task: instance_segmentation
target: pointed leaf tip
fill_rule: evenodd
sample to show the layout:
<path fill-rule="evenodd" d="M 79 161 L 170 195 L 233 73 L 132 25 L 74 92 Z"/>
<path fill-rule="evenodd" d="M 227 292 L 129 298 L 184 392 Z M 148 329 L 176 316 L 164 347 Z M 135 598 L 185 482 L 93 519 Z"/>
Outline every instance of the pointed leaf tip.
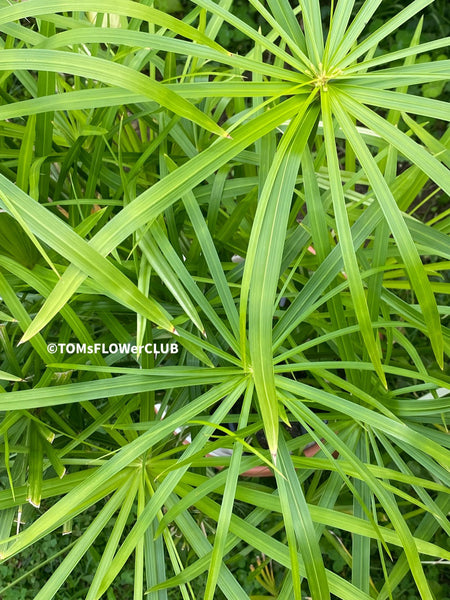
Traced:
<path fill-rule="evenodd" d="M 271 455 L 274 466 L 276 467 L 277 459 L 277 453 L 276 449 L 273 453 L 271 450 Z"/>

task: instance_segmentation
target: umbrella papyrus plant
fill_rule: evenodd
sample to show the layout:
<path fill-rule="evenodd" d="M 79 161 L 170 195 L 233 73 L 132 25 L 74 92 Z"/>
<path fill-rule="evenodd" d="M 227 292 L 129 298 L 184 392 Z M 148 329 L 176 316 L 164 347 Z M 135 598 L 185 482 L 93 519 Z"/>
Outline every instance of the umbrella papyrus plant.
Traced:
<path fill-rule="evenodd" d="M 237 17 L 233 0 L 193 0 L 182 20 L 159 9 L 154 1 L 34 0 L 13 4 L 0 1 L 0 155 L 0 381 L 2 421 L 1 555 L 6 565 L 45 537 L 65 532 L 55 569 L 35 597 L 42 600 L 63 594 L 85 560 L 92 570 L 79 589 L 90 600 L 118 593 L 121 572 L 132 570 L 133 598 L 248 598 L 262 597 L 260 583 L 279 599 L 394 599 L 406 580 L 423 599 L 433 599 L 427 563 L 450 560 L 441 535 L 448 532 L 447 378 L 443 370 L 450 343 L 447 327 L 448 209 L 440 210 L 449 191 L 448 104 L 436 94 L 423 94 L 426 85 L 443 86 L 450 65 L 443 55 L 449 38 L 423 40 L 421 11 L 432 9 L 432 0 L 416 0 L 377 27 L 367 28 L 383 9 L 382 1 L 337 1 L 326 19 L 318 1 L 250 0 L 261 21 L 260 29 Z M 274 581 L 239 578 L 237 560 L 261 551 L 274 566 Z M 224 29 L 246 40 L 246 52 L 239 54 L 218 43 Z M 407 46 L 390 52 L 385 40 L 406 26 L 411 35 Z M 239 476 L 262 463 L 272 465 L 274 477 L 260 481 Z M 22 576 L 6 581 L 0 595 L 25 582 Z M 337 552 L 346 567 L 334 571 L 331 552 Z M 301 449 L 313 441 L 320 451 L 307 457 Z M 231 458 L 217 458 L 213 450 L 232 449 Z M 128 343 L 141 349 L 128 353 L 118 348 Z M 179 352 L 157 352 L 174 344 Z"/>

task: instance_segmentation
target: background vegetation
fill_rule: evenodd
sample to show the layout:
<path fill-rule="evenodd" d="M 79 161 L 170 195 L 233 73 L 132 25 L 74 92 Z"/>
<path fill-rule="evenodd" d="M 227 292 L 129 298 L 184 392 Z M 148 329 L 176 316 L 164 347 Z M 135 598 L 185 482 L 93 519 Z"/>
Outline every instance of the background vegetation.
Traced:
<path fill-rule="evenodd" d="M 448 376 L 444 359 L 448 355 L 449 167 L 448 103 L 448 6 L 440 0 L 339 2 L 141 0 L 29 0 L 22 4 L 0 0 L 0 408 L 1 412 L 0 598 L 144 598 L 152 600 L 203 598 L 356 599 L 445 600 L 448 596 Z M 179 344 L 178 354 L 92 354 L 49 351 L 48 344 Z M 241 475 L 256 466 L 269 466 L 274 477 L 252 478 Z M 321 447 L 313 458 L 302 451 L 313 441 Z M 213 454 L 219 448 L 234 450 L 230 458 Z"/>

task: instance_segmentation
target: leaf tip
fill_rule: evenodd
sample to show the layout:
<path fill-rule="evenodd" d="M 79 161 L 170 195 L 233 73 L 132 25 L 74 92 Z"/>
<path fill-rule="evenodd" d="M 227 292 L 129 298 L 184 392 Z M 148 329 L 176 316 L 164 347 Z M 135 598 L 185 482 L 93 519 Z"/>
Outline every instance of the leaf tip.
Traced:
<path fill-rule="evenodd" d="M 272 462 L 276 468 L 277 458 L 277 451 L 275 450 L 276 451 L 271 451 Z"/>

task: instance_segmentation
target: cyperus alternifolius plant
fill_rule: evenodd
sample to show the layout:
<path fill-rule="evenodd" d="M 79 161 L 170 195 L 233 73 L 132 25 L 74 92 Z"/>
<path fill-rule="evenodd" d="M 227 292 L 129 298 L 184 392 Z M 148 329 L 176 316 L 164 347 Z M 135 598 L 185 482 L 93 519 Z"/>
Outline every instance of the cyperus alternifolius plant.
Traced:
<path fill-rule="evenodd" d="M 0 597 L 36 581 L 14 571 L 21 556 L 47 570 L 31 593 L 38 599 L 84 597 L 189 598 L 357 600 L 415 597 L 429 600 L 445 593 L 437 571 L 450 558 L 443 536 L 448 533 L 448 378 L 442 368 L 448 351 L 448 194 L 450 186 L 446 91 L 448 39 L 431 34 L 426 19 L 438 15 L 439 1 L 416 0 L 393 12 L 387 2 L 252 0 L 244 6 L 237 0 L 191 0 L 184 14 L 169 14 L 170 4 L 151 0 L 33 0 L 0 2 L 0 233 L 0 358 L 1 459 L 0 550 L 6 575 Z M 274 477 L 258 479 L 242 475 L 270 470 Z M 47 536 L 56 541 L 54 550 L 44 553 Z"/>

